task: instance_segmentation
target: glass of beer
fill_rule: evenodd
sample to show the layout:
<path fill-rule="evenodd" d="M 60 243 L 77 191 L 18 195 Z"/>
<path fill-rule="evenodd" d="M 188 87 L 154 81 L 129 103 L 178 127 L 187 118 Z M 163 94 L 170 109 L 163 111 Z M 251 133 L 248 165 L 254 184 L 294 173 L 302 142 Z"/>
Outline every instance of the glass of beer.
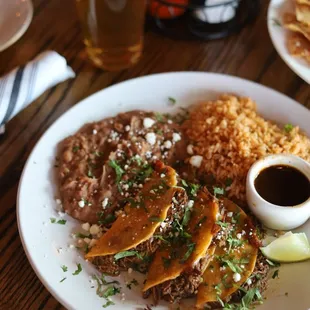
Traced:
<path fill-rule="evenodd" d="M 81 21 L 84 34 L 84 41 L 87 53 L 92 62 L 97 66 L 108 71 L 115 71 L 125 69 L 137 63 L 141 56 L 143 45 L 143 38 L 146 4 L 146 0 L 76 0 L 76 4 L 79 17 Z"/>

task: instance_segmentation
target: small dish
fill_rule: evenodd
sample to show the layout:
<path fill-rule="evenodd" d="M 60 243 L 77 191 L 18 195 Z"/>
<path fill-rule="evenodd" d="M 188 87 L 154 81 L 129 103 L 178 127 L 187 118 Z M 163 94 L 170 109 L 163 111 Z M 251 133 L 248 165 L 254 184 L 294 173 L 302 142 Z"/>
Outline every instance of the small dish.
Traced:
<path fill-rule="evenodd" d="M 246 184 L 246 196 L 249 207 L 256 217 L 268 228 L 279 230 L 290 230 L 302 225 L 310 218 L 310 197 L 302 203 L 292 206 L 282 206 L 273 204 L 265 200 L 257 191 L 254 184 L 256 178 L 263 169 L 273 166 L 280 165 L 286 165 L 295 168 L 301 172 L 310 180 L 310 164 L 304 160 L 297 156 L 286 154 L 281 154 L 277 155 L 273 155 L 267 156 L 253 164 L 248 173 Z"/>

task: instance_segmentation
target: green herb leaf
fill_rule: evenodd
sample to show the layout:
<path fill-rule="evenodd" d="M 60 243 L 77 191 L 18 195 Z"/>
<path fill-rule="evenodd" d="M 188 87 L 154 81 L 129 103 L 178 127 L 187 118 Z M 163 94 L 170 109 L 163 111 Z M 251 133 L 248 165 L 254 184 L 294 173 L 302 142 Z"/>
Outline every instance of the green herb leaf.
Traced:
<path fill-rule="evenodd" d="M 195 248 L 196 244 L 195 243 L 191 243 L 187 245 L 188 249 L 184 256 L 181 260 L 181 263 L 183 263 L 187 261 L 187 260 L 193 252 Z"/>
<path fill-rule="evenodd" d="M 154 222 L 162 222 L 165 220 L 163 219 L 155 216 L 151 216 L 150 218 L 149 216 L 149 221 Z"/>
<path fill-rule="evenodd" d="M 77 275 L 82 271 L 82 267 L 80 263 L 78 263 L 77 266 L 77 270 L 73 273 L 71 274 L 73 275 Z"/>
<path fill-rule="evenodd" d="M 63 272 L 67 272 L 68 271 L 68 267 L 64 265 L 61 266 L 61 267 L 63 271 Z"/>
<path fill-rule="evenodd" d="M 116 304 L 112 301 L 108 299 L 107 299 L 105 304 L 101 306 L 104 308 L 106 308 L 111 305 L 115 305 Z"/>
<path fill-rule="evenodd" d="M 104 292 L 103 297 L 105 298 L 109 298 L 107 297 L 113 296 L 119 293 L 120 293 L 120 288 L 118 288 L 114 286 L 111 286 L 107 288 Z"/>
<path fill-rule="evenodd" d="M 292 131 L 294 127 L 292 124 L 288 123 L 289 124 L 284 125 L 284 129 L 286 133 L 288 133 Z"/>
<path fill-rule="evenodd" d="M 176 103 L 176 99 L 172 97 L 168 97 L 168 99 L 170 103 L 170 104 L 175 105 Z"/>
<path fill-rule="evenodd" d="M 114 214 L 111 213 L 109 214 L 103 219 L 99 218 L 101 219 L 97 222 L 100 224 L 109 224 L 115 221 L 116 218 Z"/>
<path fill-rule="evenodd" d="M 60 280 L 60 283 L 64 282 L 66 279 L 66 277 L 64 277 L 64 278 Z"/>
<path fill-rule="evenodd" d="M 53 223 L 57 222 L 56 221 L 56 219 L 54 218 L 50 218 L 50 222 Z"/>
<path fill-rule="evenodd" d="M 64 225 L 65 225 L 67 221 L 63 219 L 62 220 L 58 220 L 57 223 L 57 224 Z"/>
<path fill-rule="evenodd" d="M 81 233 L 77 233 L 74 235 L 78 238 L 84 239 L 85 238 L 90 238 L 91 236 L 91 234 L 87 235 Z"/>
<path fill-rule="evenodd" d="M 258 289 L 258 288 L 254 287 L 256 288 L 249 289 L 246 293 L 244 297 L 242 298 L 241 302 L 242 306 L 246 309 L 249 309 L 254 300 L 261 301 L 262 301 L 262 297 Z"/>
<path fill-rule="evenodd" d="M 74 146 L 72 150 L 74 152 L 72 153 L 76 153 L 79 149 L 80 151 L 80 147 L 78 146 Z"/>
<path fill-rule="evenodd" d="M 164 118 L 163 114 L 159 113 L 160 112 L 155 112 L 155 117 L 157 121 L 163 123 L 164 122 Z"/>
<path fill-rule="evenodd" d="M 182 226 L 187 226 L 189 221 L 190 221 L 191 215 L 191 213 L 192 207 L 186 207 L 182 222 Z"/>
<path fill-rule="evenodd" d="M 153 235 L 153 237 L 158 239 L 164 242 L 165 243 L 171 243 L 169 241 L 165 239 L 162 235 Z"/>
<path fill-rule="evenodd" d="M 114 258 L 116 261 L 120 259 L 125 257 L 136 256 L 140 259 L 143 260 L 143 258 L 141 254 L 139 252 L 135 251 L 124 251 L 120 252 L 114 255 Z"/>
<path fill-rule="evenodd" d="M 214 222 L 222 228 L 227 228 L 229 225 L 229 223 L 227 223 L 217 220 L 219 221 Z"/>
<path fill-rule="evenodd" d="M 217 197 L 217 195 L 224 195 L 224 191 L 225 192 L 223 188 L 217 187 L 215 187 L 213 188 L 214 196 Z"/>
<path fill-rule="evenodd" d="M 279 278 L 279 270 L 275 270 L 272 276 L 272 279 Z"/>
<path fill-rule="evenodd" d="M 94 176 L 92 171 L 89 167 L 87 174 L 88 177 L 90 178 L 94 178 Z"/>
<path fill-rule="evenodd" d="M 119 183 L 122 177 L 122 176 L 125 172 L 121 167 L 116 160 L 110 160 L 109 162 L 109 166 L 113 168 L 115 170 L 116 176 L 116 182 Z"/>
<path fill-rule="evenodd" d="M 225 182 L 226 187 L 229 187 L 233 182 L 234 181 L 230 178 L 227 178 Z"/>

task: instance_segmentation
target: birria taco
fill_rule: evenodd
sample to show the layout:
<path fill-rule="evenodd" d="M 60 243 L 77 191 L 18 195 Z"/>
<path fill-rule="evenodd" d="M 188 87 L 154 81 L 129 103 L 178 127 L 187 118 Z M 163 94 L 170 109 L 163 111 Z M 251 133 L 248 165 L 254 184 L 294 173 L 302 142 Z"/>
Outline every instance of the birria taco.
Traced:
<path fill-rule="evenodd" d="M 195 203 L 187 205 L 183 218 L 175 217 L 172 224 L 174 228 L 159 250 L 156 252 L 155 257 L 149 268 L 146 282 L 143 290 L 145 297 L 152 293 L 156 303 L 160 299 L 164 299 L 172 302 L 177 300 L 195 295 L 200 284 L 202 275 L 213 255 L 215 249 L 214 245 L 210 247 L 213 237 L 216 232 L 216 227 L 215 223 L 218 215 L 219 207 L 216 199 L 204 188 L 197 193 Z"/>
<path fill-rule="evenodd" d="M 144 272 L 149 264 L 153 254 L 156 250 L 162 241 L 162 235 L 170 228 L 167 222 L 173 213 L 181 214 L 187 199 L 186 195 L 184 191 L 176 187 L 177 181 L 177 176 L 175 170 L 158 161 L 155 165 L 153 173 L 150 178 L 145 184 L 137 196 L 129 201 L 109 230 L 101 237 L 86 255 L 86 258 L 92 261 L 98 268 L 102 272 L 112 275 L 117 275 L 122 270 L 126 270 L 129 268 L 134 268 L 140 271 Z"/>

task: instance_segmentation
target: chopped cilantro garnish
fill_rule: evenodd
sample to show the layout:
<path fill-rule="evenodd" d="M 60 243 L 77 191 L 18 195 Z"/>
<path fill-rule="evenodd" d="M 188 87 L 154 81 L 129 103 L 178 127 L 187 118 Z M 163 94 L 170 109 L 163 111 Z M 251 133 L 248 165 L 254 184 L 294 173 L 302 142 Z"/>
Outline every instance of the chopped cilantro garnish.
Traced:
<path fill-rule="evenodd" d="M 189 221 L 191 217 L 191 213 L 192 207 L 186 207 L 182 222 L 182 226 L 187 226 Z"/>
<path fill-rule="evenodd" d="M 78 146 L 74 146 L 72 150 L 73 152 L 74 153 L 75 153 L 81 148 Z"/>
<path fill-rule="evenodd" d="M 139 284 L 137 280 L 135 279 L 133 279 L 133 280 L 126 284 L 127 288 L 131 290 L 132 285 L 137 286 Z"/>
<path fill-rule="evenodd" d="M 74 235 L 78 238 L 82 238 L 82 239 L 86 238 L 90 238 L 91 236 L 91 234 L 87 235 L 81 233 L 77 233 Z"/>
<path fill-rule="evenodd" d="M 80 263 L 78 263 L 77 266 L 77 271 L 76 269 L 74 273 L 71 274 L 73 275 L 77 275 L 82 271 L 82 267 Z"/>
<path fill-rule="evenodd" d="M 107 288 L 103 293 L 102 297 L 107 298 L 111 296 L 113 296 L 119 293 L 120 293 L 120 288 L 118 288 L 114 286 L 111 286 Z"/>
<path fill-rule="evenodd" d="M 60 280 L 60 283 L 64 282 L 66 279 L 66 277 L 64 277 L 64 278 Z"/>
<path fill-rule="evenodd" d="M 155 112 L 155 117 L 158 122 L 162 122 L 163 123 L 164 122 L 164 118 L 163 114 L 159 113 L 160 112 Z"/>
<path fill-rule="evenodd" d="M 155 216 L 151 216 L 150 218 L 149 216 L 149 221 L 154 222 L 162 222 L 165 220 L 163 219 Z"/>
<path fill-rule="evenodd" d="M 119 183 L 122 177 L 122 176 L 125 172 L 121 167 L 116 160 L 110 160 L 109 162 L 109 166 L 113 168 L 115 170 L 116 176 L 116 182 Z"/>
<path fill-rule="evenodd" d="M 67 272 L 68 271 L 68 267 L 64 265 L 61 266 L 61 267 L 63 271 L 63 272 Z"/>
<path fill-rule="evenodd" d="M 155 133 L 162 136 L 163 135 L 163 131 L 161 130 L 156 130 Z"/>
<path fill-rule="evenodd" d="M 88 177 L 90 178 L 94 178 L 94 176 L 92 171 L 89 167 L 87 174 Z"/>
<path fill-rule="evenodd" d="M 65 225 L 67 221 L 63 219 L 62 220 L 58 220 L 57 223 L 58 224 Z"/>
<path fill-rule="evenodd" d="M 116 261 L 120 259 L 125 257 L 136 256 L 140 259 L 142 260 L 143 258 L 139 252 L 135 251 L 123 251 L 121 252 L 120 252 L 114 255 L 114 258 Z"/>
<path fill-rule="evenodd" d="M 116 218 L 114 214 L 111 213 L 109 214 L 104 218 L 102 220 L 102 215 L 100 216 L 100 220 L 97 222 L 100 224 L 109 224 L 115 221 Z"/>
<path fill-rule="evenodd" d="M 262 297 L 259 290 L 255 287 L 256 288 L 249 289 L 246 293 L 244 297 L 243 297 L 241 301 L 241 305 L 243 306 L 243 309 L 249 309 L 250 307 L 250 306 L 254 300 L 261 301 L 262 301 Z"/>
<path fill-rule="evenodd" d="M 194 243 L 190 243 L 187 245 L 188 249 L 184 256 L 181 260 L 181 263 L 183 263 L 187 261 L 187 260 L 193 252 L 195 248 L 196 244 Z"/>
<path fill-rule="evenodd" d="M 168 243 L 170 242 L 163 237 L 164 236 L 158 235 L 153 235 L 153 237 L 158 239 L 166 243 Z"/>
<path fill-rule="evenodd" d="M 289 133 L 290 132 L 293 130 L 294 126 L 292 124 L 288 123 L 289 124 L 284 125 L 284 128 L 285 132 Z"/>
<path fill-rule="evenodd" d="M 61 225 L 65 225 L 67 221 L 62 219 L 63 220 L 58 220 L 57 222 L 55 218 L 50 218 L 50 222 L 53 223 L 60 224 Z"/>
<path fill-rule="evenodd" d="M 168 97 L 168 99 L 171 105 L 172 103 L 172 105 L 176 104 L 176 99 L 172 97 Z"/>
<path fill-rule="evenodd" d="M 100 157 L 104 155 L 103 154 L 102 152 L 94 151 L 93 153 L 96 157 Z"/>
<path fill-rule="evenodd" d="M 198 184 L 191 183 L 187 183 L 186 181 L 182 179 L 181 181 L 182 185 L 186 188 L 187 194 L 192 197 L 193 196 L 195 197 L 196 196 L 198 191 L 200 187 L 200 185 Z"/>
<path fill-rule="evenodd" d="M 215 187 L 213 188 L 214 196 L 217 197 L 217 195 L 224 195 L 224 189 L 219 187 Z"/>
<path fill-rule="evenodd" d="M 275 270 L 272 276 L 273 279 L 278 278 L 279 278 L 279 270 Z"/>
<path fill-rule="evenodd" d="M 233 182 L 234 181 L 230 178 L 227 178 L 225 182 L 226 187 L 229 187 Z"/>
<path fill-rule="evenodd" d="M 101 306 L 104 308 L 106 308 L 111 305 L 115 305 L 116 304 L 112 301 L 108 299 L 107 299 L 105 304 Z"/>
<path fill-rule="evenodd" d="M 218 225 L 222 228 L 227 228 L 229 225 L 229 223 L 226 223 L 218 220 L 219 221 L 217 221 L 214 223 Z"/>

